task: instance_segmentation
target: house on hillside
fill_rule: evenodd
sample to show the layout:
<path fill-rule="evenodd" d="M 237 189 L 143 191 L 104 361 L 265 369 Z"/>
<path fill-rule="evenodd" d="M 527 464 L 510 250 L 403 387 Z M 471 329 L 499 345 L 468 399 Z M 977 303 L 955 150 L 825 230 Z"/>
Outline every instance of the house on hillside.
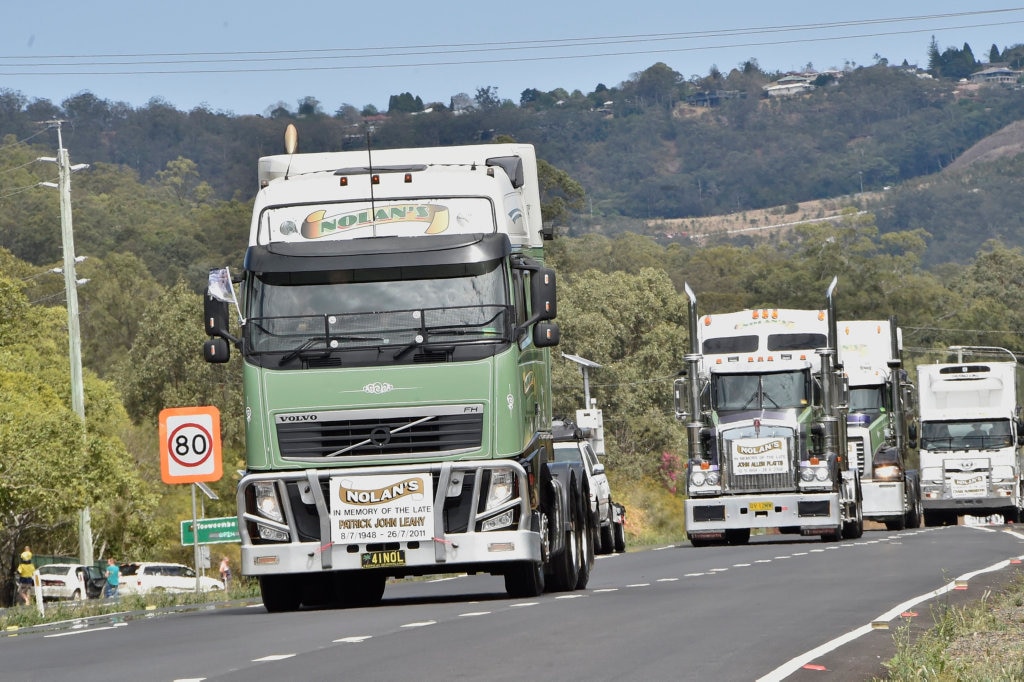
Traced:
<path fill-rule="evenodd" d="M 791 96 L 802 94 L 810 91 L 814 89 L 813 81 L 817 76 L 817 74 L 790 74 L 764 86 L 763 89 L 766 95 L 770 97 Z"/>
<path fill-rule="evenodd" d="M 970 79 L 972 83 L 986 84 L 1013 85 L 1019 83 L 1024 72 L 1020 71 L 1015 71 L 1005 66 L 990 66 L 990 67 L 971 74 Z"/>

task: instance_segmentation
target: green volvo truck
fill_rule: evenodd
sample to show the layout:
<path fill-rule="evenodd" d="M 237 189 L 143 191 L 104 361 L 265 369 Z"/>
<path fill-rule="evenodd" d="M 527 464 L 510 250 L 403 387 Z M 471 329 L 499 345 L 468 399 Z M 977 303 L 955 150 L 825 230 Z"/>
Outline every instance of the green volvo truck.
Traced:
<path fill-rule="evenodd" d="M 430 574 L 485 573 L 503 576 L 506 592 L 516 597 L 585 587 L 593 561 L 593 527 L 582 481 L 553 479 L 547 465 L 552 461 L 550 350 L 558 341 L 555 273 L 543 263 L 543 242 L 552 236 L 542 225 L 535 151 L 529 144 L 503 144 L 295 154 L 297 135 L 289 125 L 283 154 L 259 158 L 258 192 L 242 273 L 212 270 L 206 297 L 204 358 L 225 363 L 233 347 L 244 359 L 246 470 L 237 490 L 242 574 L 258 577 L 266 609 L 286 612 L 304 606 L 374 604 L 382 598 L 388 579 Z M 231 313 L 237 313 L 241 331 L 231 332 Z"/>

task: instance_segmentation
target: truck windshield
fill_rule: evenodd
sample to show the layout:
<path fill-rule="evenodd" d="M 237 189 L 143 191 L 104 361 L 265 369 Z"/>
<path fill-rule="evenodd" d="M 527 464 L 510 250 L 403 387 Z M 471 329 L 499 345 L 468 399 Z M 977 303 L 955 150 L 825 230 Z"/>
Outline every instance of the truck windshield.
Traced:
<path fill-rule="evenodd" d="M 931 451 L 956 450 L 984 450 L 1008 447 L 1013 444 L 1010 419 L 975 419 L 938 422 L 923 422 L 921 432 L 921 447 Z"/>
<path fill-rule="evenodd" d="M 857 412 L 870 415 L 872 418 L 876 418 L 884 411 L 885 403 L 885 390 L 884 386 L 870 386 L 866 387 L 851 387 L 849 393 L 849 413 Z"/>
<path fill-rule="evenodd" d="M 801 408 L 809 404 L 809 382 L 806 372 L 801 370 L 767 374 L 718 374 L 713 377 L 713 390 L 714 408 L 720 411 Z"/>
<path fill-rule="evenodd" d="M 323 355 L 336 350 L 372 347 L 473 343 L 511 340 L 512 328 L 505 274 L 500 260 L 488 263 L 318 272 L 258 273 L 251 276 L 247 304 L 246 341 L 249 354 L 284 353 L 281 362 L 306 352 Z"/>

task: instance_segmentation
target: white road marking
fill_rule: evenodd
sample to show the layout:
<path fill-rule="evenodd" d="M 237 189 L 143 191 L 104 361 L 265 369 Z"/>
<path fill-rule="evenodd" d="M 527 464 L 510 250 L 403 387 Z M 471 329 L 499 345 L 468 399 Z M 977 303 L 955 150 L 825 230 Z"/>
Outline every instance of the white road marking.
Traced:
<path fill-rule="evenodd" d="M 1001 569 L 1009 565 L 1011 560 L 1007 559 L 982 569 L 965 574 L 948 583 L 943 587 L 903 602 L 864 625 L 821 645 L 790 660 L 764 676 L 758 678 L 757 682 L 779 682 L 815 659 L 836 649 L 872 631 L 878 623 L 891 621 L 918 604 L 946 593 L 957 588 L 958 584 L 962 585 L 977 575 Z"/>
<path fill-rule="evenodd" d="M 353 636 L 345 637 L 333 640 L 334 643 L 360 643 L 371 638 L 371 635 L 367 635 L 363 636 Z"/>
<path fill-rule="evenodd" d="M 491 611 L 479 611 L 477 612 L 470 612 L 459 614 L 459 617 L 473 617 L 478 616 L 487 615 L 491 613 Z"/>
<path fill-rule="evenodd" d="M 522 603 L 511 604 L 510 607 L 525 607 L 538 605 L 539 602 L 520 602 Z"/>
<path fill-rule="evenodd" d="M 587 596 L 584 594 L 576 593 L 574 594 L 568 594 L 556 596 L 555 598 L 560 600 L 563 599 L 573 599 Z"/>
<path fill-rule="evenodd" d="M 604 588 L 600 589 L 596 589 L 592 591 L 595 593 L 599 593 L 612 592 L 618 591 L 618 588 Z"/>
<path fill-rule="evenodd" d="M 414 622 L 401 625 L 400 627 L 407 628 L 412 628 L 423 627 L 435 624 L 438 621 L 430 620 L 428 621 Z"/>
<path fill-rule="evenodd" d="M 44 638 L 53 638 L 97 632 L 115 629 L 121 627 L 126 627 L 128 623 L 118 623 L 110 626 L 95 627 L 95 628 L 80 629 L 66 632 L 44 635 Z"/>
<path fill-rule="evenodd" d="M 739 564 L 734 564 L 733 567 L 748 567 L 752 565 L 749 563 L 737 563 Z"/>
<path fill-rule="evenodd" d="M 673 577 L 671 578 L 663 578 L 658 580 L 657 582 L 674 582 L 680 580 L 677 578 Z"/>
<path fill-rule="evenodd" d="M 645 587 L 650 585 L 650 583 L 638 583 L 634 584 L 627 584 L 626 587 L 629 588 L 641 587 Z"/>
<path fill-rule="evenodd" d="M 253 659 L 252 658 L 252 662 L 270 662 L 284 660 L 296 656 L 296 654 L 293 653 L 289 654 L 283 654 L 269 655 L 261 658 Z"/>

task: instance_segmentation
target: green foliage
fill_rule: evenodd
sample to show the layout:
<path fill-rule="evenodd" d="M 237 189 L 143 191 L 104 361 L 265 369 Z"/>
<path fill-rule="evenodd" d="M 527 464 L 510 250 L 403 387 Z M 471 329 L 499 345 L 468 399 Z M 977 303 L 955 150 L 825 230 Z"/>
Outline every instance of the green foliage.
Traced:
<path fill-rule="evenodd" d="M 894 635 L 897 653 L 884 664 L 888 672 L 886 679 L 901 682 L 924 680 L 935 682 L 967 680 L 995 680 L 1011 682 L 1024 682 L 1024 628 L 1021 623 L 1020 605 L 1024 602 L 1024 581 L 1018 573 L 1009 585 L 995 594 L 987 591 L 980 601 L 959 607 L 944 603 L 931 607 L 931 614 L 934 625 L 928 630 L 914 637 L 910 623 L 902 625 Z"/>
<path fill-rule="evenodd" d="M 15 547 L 30 541 L 36 550 L 67 554 L 77 548 L 77 512 L 84 507 L 96 507 L 92 517 L 95 536 L 111 546 L 115 525 L 127 529 L 119 535 L 117 548 L 136 543 L 143 547 L 152 539 L 144 521 L 157 502 L 135 469 L 120 436 L 129 423 L 116 388 L 87 371 L 84 376 L 85 424 L 70 408 L 70 375 L 64 310 L 29 305 L 17 282 L 0 274 L 0 331 L 0 556 L 11 556 Z M 110 514 L 109 503 L 116 500 L 122 505 L 115 516 Z"/>

